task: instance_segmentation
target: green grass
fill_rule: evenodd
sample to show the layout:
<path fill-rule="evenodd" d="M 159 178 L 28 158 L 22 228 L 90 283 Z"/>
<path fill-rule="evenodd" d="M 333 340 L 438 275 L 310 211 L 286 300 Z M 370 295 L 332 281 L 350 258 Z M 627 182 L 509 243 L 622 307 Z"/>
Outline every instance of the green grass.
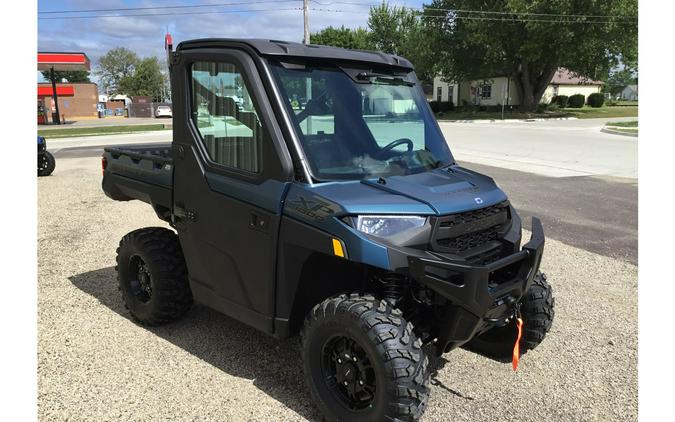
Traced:
<path fill-rule="evenodd" d="M 633 128 L 637 128 L 638 126 L 638 121 L 630 121 L 626 122 L 609 122 L 605 125 L 614 127 Z"/>
<path fill-rule="evenodd" d="M 162 130 L 169 129 L 163 124 L 151 124 L 147 125 L 137 125 L 115 126 L 88 127 L 76 128 L 65 128 L 38 130 L 38 135 L 45 136 L 47 139 L 52 138 L 75 137 L 84 136 L 94 136 L 116 134 Z"/>
<path fill-rule="evenodd" d="M 504 113 L 504 119 L 526 119 L 549 118 L 574 117 L 581 119 L 623 117 L 638 117 L 638 106 L 606 106 L 599 108 L 594 108 L 586 106 L 580 109 L 572 108 L 568 108 L 540 113 L 533 112 L 527 113 L 517 111 Z M 501 112 L 485 111 L 463 111 L 457 112 L 436 113 L 437 120 L 473 120 L 477 119 L 498 120 L 502 119 Z"/>

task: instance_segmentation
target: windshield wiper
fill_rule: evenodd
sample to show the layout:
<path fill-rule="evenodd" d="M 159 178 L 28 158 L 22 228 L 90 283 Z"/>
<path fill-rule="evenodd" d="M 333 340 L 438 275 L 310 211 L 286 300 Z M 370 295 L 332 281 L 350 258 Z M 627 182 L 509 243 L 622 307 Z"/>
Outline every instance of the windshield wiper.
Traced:
<path fill-rule="evenodd" d="M 361 72 L 356 75 L 356 78 L 363 81 L 368 80 L 374 80 L 378 82 L 383 83 L 394 85 L 414 86 L 416 84 L 412 81 L 404 80 L 403 78 L 380 74 L 375 73 Z"/>

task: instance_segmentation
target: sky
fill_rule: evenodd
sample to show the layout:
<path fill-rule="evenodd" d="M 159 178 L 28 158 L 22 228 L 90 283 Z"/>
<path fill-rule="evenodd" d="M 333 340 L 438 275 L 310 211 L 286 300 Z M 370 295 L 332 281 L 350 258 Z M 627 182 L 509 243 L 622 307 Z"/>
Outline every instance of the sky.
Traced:
<path fill-rule="evenodd" d="M 164 57 L 164 35 L 167 30 L 172 34 L 175 45 L 184 40 L 207 37 L 234 38 L 261 38 L 301 42 L 303 35 L 302 0 L 201 0 L 197 1 L 183 0 L 158 1 L 154 0 L 103 0 L 95 2 L 88 0 L 38 0 L 38 51 L 72 52 L 85 52 L 91 61 L 93 69 L 101 56 L 110 49 L 121 46 L 134 50 L 140 57 L 153 56 Z M 310 32 L 316 32 L 328 26 L 366 27 L 369 6 L 378 4 L 380 0 L 311 0 L 310 7 L 317 10 L 310 10 Z M 83 13 L 50 13 L 46 12 L 81 10 L 179 6 L 213 4 L 215 6 L 166 9 L 115 11 L 103 11 Z M 389 0 L 390 5 L 420 8 L 425 0 Z M 78 19 L 65 17 L 100 16 L 104 17 Z M 114 17 L 122 14 L 146 15 L 144 16 Z"/>

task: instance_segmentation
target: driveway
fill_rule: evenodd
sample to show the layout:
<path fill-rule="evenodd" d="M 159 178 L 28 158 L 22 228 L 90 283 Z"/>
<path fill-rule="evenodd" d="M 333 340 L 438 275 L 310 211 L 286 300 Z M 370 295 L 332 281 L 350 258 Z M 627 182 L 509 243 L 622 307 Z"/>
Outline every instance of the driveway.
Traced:
<path fill-rule="evenodd" d="M 522 171 L 552 177 L 589 176 L 607 176 L 637 179 L 637 138 L 628 137 L 604 133 L 600 131 L 607 121 L 629 121 L 638 119 L 632 118 L 561 120 L 533 121 L 503 121 L 495 122 L 485 121 L 443 122 L 439 123 L 455 157 L 459 161 L 475 163 Z"/>

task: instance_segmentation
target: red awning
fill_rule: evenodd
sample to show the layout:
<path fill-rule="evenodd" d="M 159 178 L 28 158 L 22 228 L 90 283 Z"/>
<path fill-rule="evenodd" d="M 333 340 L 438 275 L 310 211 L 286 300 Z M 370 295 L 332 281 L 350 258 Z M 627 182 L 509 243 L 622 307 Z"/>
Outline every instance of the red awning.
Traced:
<path fill-rule="evenodd" d="M 54 70 L 63 71 L 90 70 L 90 62 L 88 57 L 83 53 L 60 53 L 38 52 L 38 70 L 48 70 L 53 67 Z"/>
<path fill-rule="evenodd" d="M 71 86 L 56 86 L 56 92 L 58 96 L 74 96 L 74 88 Z M 53 96 L 53 91 L 51 86 L 38 86 L 38 97 L 49 96 Z"/>

